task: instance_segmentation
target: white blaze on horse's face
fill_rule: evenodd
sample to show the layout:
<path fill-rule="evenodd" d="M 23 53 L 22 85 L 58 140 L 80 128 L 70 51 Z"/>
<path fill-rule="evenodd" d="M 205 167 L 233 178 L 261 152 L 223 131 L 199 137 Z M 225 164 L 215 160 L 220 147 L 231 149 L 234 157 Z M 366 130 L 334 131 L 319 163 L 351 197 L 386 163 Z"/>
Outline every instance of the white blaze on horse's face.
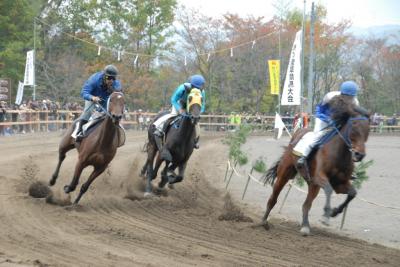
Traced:
<path fill-rule="evenodd" d="M 199 117 L 202 105 L 202 95 L 200 90 L 196 88 L 195 88 L 190 91 L 190 92 L 187 99 L 187 110 L 195 117 Z"/>
<path fill-rule="evenodd" d="M 119 92 L 113 92 L 110 96 L 108 100 L 107 107 L 108 112 L 110 113 L 112 117 L 116 119 L 118 121 L 122 118 L 124 111 L 124 106 L 125 102 L 123 93 Z"/>

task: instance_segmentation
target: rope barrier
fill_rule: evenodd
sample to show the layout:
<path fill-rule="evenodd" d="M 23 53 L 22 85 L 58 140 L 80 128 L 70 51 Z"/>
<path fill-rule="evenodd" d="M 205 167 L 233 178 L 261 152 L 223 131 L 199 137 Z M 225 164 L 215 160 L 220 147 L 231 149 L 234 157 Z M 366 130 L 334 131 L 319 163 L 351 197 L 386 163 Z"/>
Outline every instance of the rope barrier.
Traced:
<path fill-rule="evenodd" d="M 371 201 L 370 201 L 358 196 L 355 197 L 355 198 L 363 202 L 380 207 L 395 210 L 400 210 L 400 207 L 385 205 Z M 227 161 L 228 169 L 233 171 L 237 176 L 241 177 L 245 177 L 245 176 L 239 173 L 232 165 L 230 161 L 230 160 Z M 293 181 L 291 181 L 290 180 L 289 185 L 297 190 L 298 191 L 307 194 L 308 192 L 295 185 Z M 257 183 L 263 186 L 265 186 L 264 183 L 260 182 L 256 177 L 254 177 L 251 173 L 247 176 Z M 336 195 L 331 195 L 334 196 Z"/>

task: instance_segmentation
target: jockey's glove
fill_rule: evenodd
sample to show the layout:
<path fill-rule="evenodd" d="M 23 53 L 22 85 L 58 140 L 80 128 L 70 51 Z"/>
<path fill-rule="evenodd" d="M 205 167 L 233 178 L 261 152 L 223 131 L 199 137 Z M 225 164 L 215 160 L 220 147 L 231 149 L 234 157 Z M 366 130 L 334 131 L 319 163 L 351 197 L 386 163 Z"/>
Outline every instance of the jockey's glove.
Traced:
<path fill-rule="evenodd" d="M 91 98 L 94 103 L 99 103 L 101 100 L 101 98 L 96 96 L 92 96 L 92 98 Z"/>

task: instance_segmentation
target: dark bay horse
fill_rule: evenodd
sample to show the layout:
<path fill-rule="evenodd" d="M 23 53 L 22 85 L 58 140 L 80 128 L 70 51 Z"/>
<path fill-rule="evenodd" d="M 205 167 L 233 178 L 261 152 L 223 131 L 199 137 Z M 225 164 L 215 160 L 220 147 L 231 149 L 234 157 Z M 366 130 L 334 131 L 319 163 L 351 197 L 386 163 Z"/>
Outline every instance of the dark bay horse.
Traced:
<path fill-rule="evenodd" d="M 354 162 L 361 161 L 364 157 L 366 152 L 365 147 L 369 133 L 369 119 L 354 113 L 348 119 L 344 126 L 339 129 L 335 127 L 336 135 L 319 149 L 313 152 L 310 156 L 307 162 L 309 172 L 308 173 L 312 181 L 307 181 L 308 185 L 308 193 L 302 208 L 303 214 L 301 229 L 302 235 L 309 235 L 310 229 L 308 214 L 313 201 L 318 194 L 321 186 L 324 190 L 329 198 L 333 188 L 336 193 L 347 194 L 347 197 L 342 204 L 332 210 L 328 200 L 324 209 L 326 217 L 334 217 L 343 211 L 343 210 L 356 195 L 357 192 L 351 183 L 351 177 L 354 167 Z M 281 191 L 289 179 L 293 179 L 298 171 L 295 166 L 298 157 L 292 154 L 293 148 L 302 136 L 310 130 L 302 129 L 295 133 L 280 159 L 267 172 L 264 178 L 265 183 L 269 182 L 273 187 L 273 191 L 267 203 L 267 207 L 261 224 L 268 229 L 268 224 L 267 220 L 270 213 L 276 202 Z"/>
<path fill-rule="evenodd" d="M 164 146 L 168 148 L 172 156 L 172 162 L 165 161 L 165 167 L 161 174 L 161 180 L 158 185 L 158 189 L 162 190 L 167 183 L 172 184 L 183 181 L 184 173 L 189 159 L 193 151 L 195 142 L 195 129 L 196 125 L 200 119 L 201 107 L 201 93 L 199 89 L 192 89 L 188 96 L 187 107 L 187 113 L 185 114 L 178 115 L 174 124 L 170 126 L 166 134 Z M 140 175 L 146 178 L 145 196 L 152 196 L 152 180 L 156 178 L 159 168 L 164 160 L 160 158 L 153 133 L 156 130 L 152 122 L 148 132 L 147 155 L 147 159 L 141 171 Z M 178 167 L 179 171 L 178 176 L 173 171 Z M 154 119 L 156 120 L 161 114 L 160 114 Z M 156 158 L 155 166 L 154 163 L 154 159 Z"/>
<path fill-rule="evenodd" d="M 105 118 L 94 128 L 92 132 L 79 143 L 75 142 L 75 138 L 70 137 L 74 129 L 74 124 L 70 127 L 62 139 L 59 146 L 59 160 L 55 171 L 49 183 L 52 187 L 55 184 L 58 176 L 61 165 L 66 156 L 66 153 L 73 148 L 77 148 L 79 155 L 78 161 L 75 167 L 73 178 L 70 184 L 64 186 L 64 192 L 69 193 L 75 190 L 78 184 L 80 176 L 84 168 L 88 166 L 93 166 L 94 168 L 87 181 L 81 187 L 78 197 L 75 199 L 74 204 L 78 203 L 82 196 L 88 189 L 91 183 L 103 172 L 114 157 L 120 142 L 120 130 L 119 122 L 123 116 L 125 103 L 124 96 L 121 92 L 113 92 L 108 99 L 107 110 L 104 110 L 106 114 Z"/>

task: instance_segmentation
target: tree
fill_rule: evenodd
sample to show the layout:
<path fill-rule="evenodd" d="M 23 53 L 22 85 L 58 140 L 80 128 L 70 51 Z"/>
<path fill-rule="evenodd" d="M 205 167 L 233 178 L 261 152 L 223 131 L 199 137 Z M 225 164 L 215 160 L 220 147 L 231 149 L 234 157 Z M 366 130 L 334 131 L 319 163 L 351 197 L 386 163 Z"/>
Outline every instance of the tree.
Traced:
<path fill-rule="evenodd" d="M 33 48 L 33 12 L 27 0 L 2 0 L 0 3 L 0 65 L 2 66 L 0 69 L 0 77 L 5 78 L 11 78 L 13 89 L 13 95 L 15 95 L 17 86 L 19 81 L 23 80 L 24 76 L 24 69 L 26 57 L 26 52 Z"/>

